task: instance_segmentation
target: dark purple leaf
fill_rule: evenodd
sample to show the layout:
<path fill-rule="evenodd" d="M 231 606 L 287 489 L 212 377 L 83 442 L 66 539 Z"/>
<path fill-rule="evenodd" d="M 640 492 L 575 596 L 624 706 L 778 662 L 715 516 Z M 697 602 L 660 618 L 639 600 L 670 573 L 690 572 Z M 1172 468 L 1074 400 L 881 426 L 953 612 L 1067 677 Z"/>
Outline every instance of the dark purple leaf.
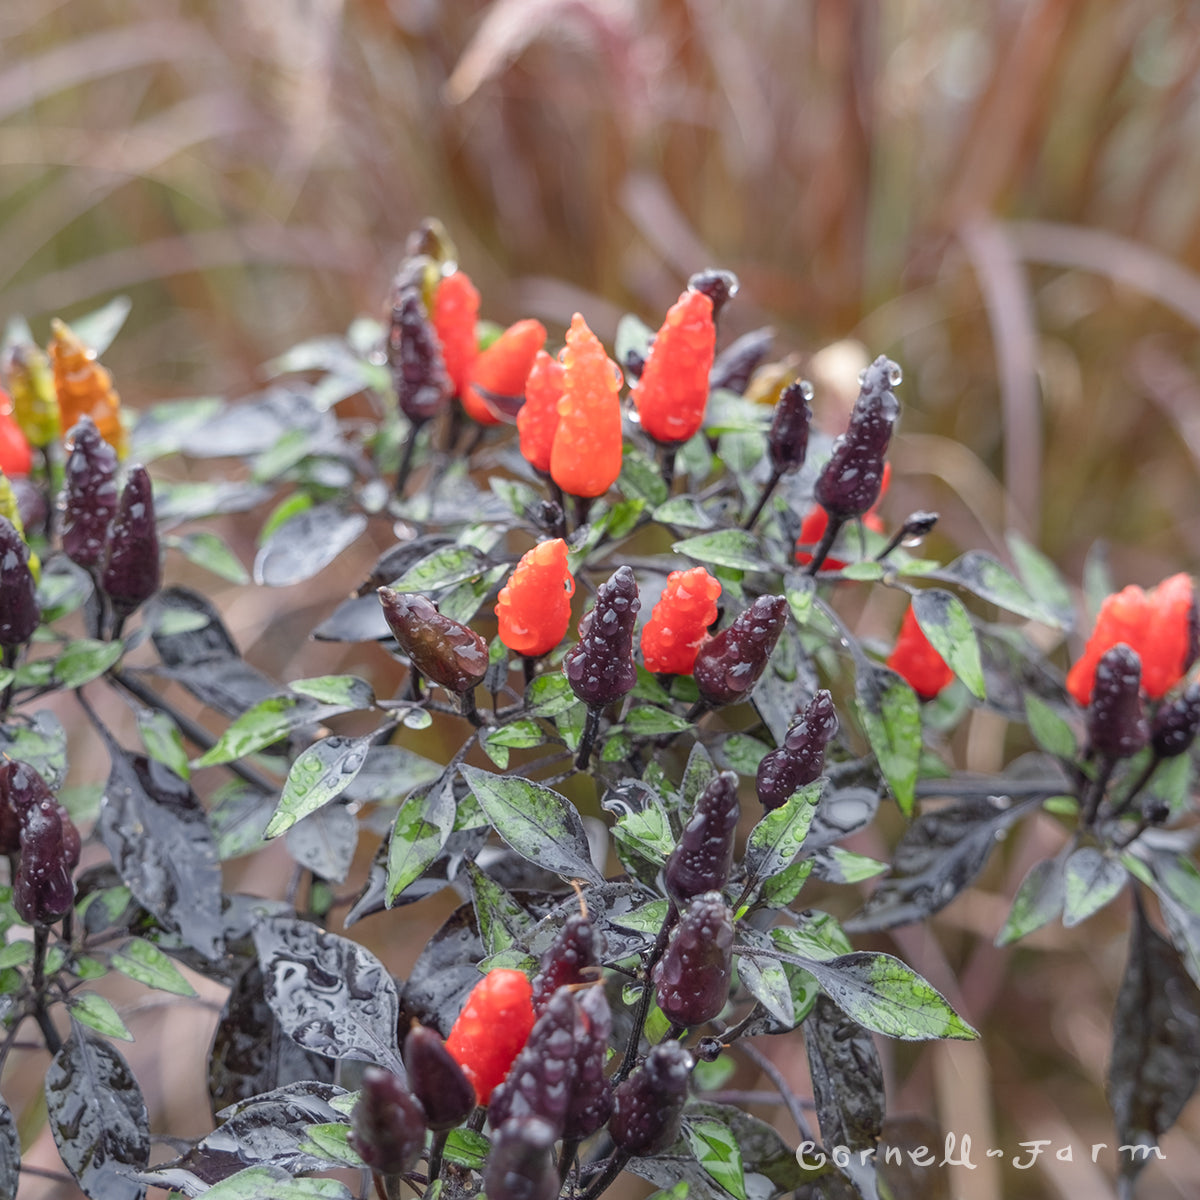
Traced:
<path fill-rule="evenodd" d="M 13 1115 L 6 1102 L 0 1097 L 0 1200 L 15 1200 L 17 1192 L 21 1158 L 21 1150 L 19 1137 Z"/>
<path fill-rule="evenodd" d="M 298 919 L 277 918 L 261 922 L 254 935 L 265 982 L 264 994 L 286 1033 L 300 1045 L 331 1058 L 349 1058 L 369 1062 L 405 1076 L 397 1045 L 398 996 L 395 983 L 381 962 L 368 950 L 347 939 L 325 932 L 315 925 Z"/>
<path fill-rule="evenodd" d="M 153 623 L 152 641 L 165 666 L 172 668 L 216 658 L 238 658 L 239 651 L 215 607 L 200 593 L 181 587 L 169 587 L 161 590 L 154 602 L 153 612 L 157 618 Z M 176 633 L 161 633 L 159 626 L 167 624 L 163 619 L 165 613 L 207 618 L 199 627 Z"/>
<path fill-rule="evenodd" d="M 148 1118 L 143 1097 L 122 1055 L 106 1041 L 75 1024 L 70 1035 L 53 1059 L 45 1079 L 45 1094 L 50 1126 L 63 1162 L 87 1195 L 97 1200 L 141 1200 L 146 1188 L 125 1175 L 125 1169 L 144 1169 L 149 1159 L 150 1144 Z"/>
<path fill-rule="evenodd" d="M 1140 905 L 1135 908 L 1135 922 L 1131 937 L 1129 958 L 1114 1014 L 1112 1059 L 1109 1074 L 1109 1096 L 1121 1144 L 1154 1147 L 1163 1134 L 1172 1127 L 1200 1081 L 1200 994 L 1173 947 L 1151 927 Z M 1124 1178 L 1133 1180 L 1147 1162 L 1144 1154 L 1121 1154 L 1121 1168 Z"/>
<path fill-rule="evenodd" d="M 311 1124 L 338 1123 L 345 1118 L 328 1102 L 346 1090 L 329 1083 L 309 1080 L 290 1084 L 236 1103 L 218 1113 L 223 1122 L 186 1154 L 161 1166 L 162 1170 L 186 1170 L 210 1186 L 248 1166 L 267 1164 L 291 1173 L 323 1170 L 333 1165 L 330 1160 L 299 1149 Z"/>
<path fill-rule="evenodd" d="M 288 586 L 312 578 L 357 539 L 367 526 L 367 517 L 359 512 L 344 512 L 337 504 L 323 503 L 304 510 L 288 520 L 271 534 L 256 556 L 253 574 L 257 583 L 275 587 Z"/>
<path fill-rule="evenodd" d="M 284 1033 L 263 994 L 263 975 L 257 963 L 251 962 L 234 984 L 222 1009 L 215 1033 L 209 1060 L 208 1087 L 214 1115 L 228 1106 L 294 1082 L 305 1080 L 331 1083 L 335 1072 L 334 1061 L 300 1047 Z"/>
<path fill-rule="evenodd" d="M 297 388 L 273 386 L 251 401 L 226 406 L 223 410 L 206 420 L 200 428 L 182 438 L 181 448 L 184 454 L 200 458 L 254 455 L 271 449 L 284 434 L 294 430 L 309 432 L 315 439 L 336 433 L 336 424 L 331 415 L 318 410 L 307 393 Z"/>
<path fill-rule="evenodd" d="M 217 658 L 176 667 L 164 673 L 178 682 L 203 703 L 227 716 L 235 718 L 264 699 L 277 693 L 279 685 L 240 658 Z"/>
<path fill-rule="evenodd" d="M 100 835 L 123 879 L 140 903 L 169 928 L 176 929 L 184 942 L 209 960 L 219 958 L 223 949 L 221 875 L 216 845 L 201 802 L 189 785 L 163 764 L 141 755 L 131 755 L 110 743 L 111 769 L 97 823 Z"/>
<path fill-rule="evenodd" d="M 313 630 L 312 637 L 318 640 L 345 642 L 383 641 L 392 637 L 376 594 L 367 595 L 351 597 L 341 602 L 335 609 L 332 614 Z"/>
<path fill-rule="evenodd" d="M 431 1025 L 446 1037 L 468 993 L 479 982 L 480 974 L 475 965 L 483 958 L 486 952 L 479 933 L 473 904 L 467 903 L 457 908 L 429 941 L 415 963 L 402 994 L 402 1014 L 406 1027 L 414 1017 L 422 1024 Z"/>
<path fill-rule="evenodd" d="M 305 817 L 287 831 L 286 840 L 289 852 L 296 862 L 320 878 L 338 883 L 344 882 L 354 857 L 358 841 L 358 820 L 343 804 L 331 803 Z"/>

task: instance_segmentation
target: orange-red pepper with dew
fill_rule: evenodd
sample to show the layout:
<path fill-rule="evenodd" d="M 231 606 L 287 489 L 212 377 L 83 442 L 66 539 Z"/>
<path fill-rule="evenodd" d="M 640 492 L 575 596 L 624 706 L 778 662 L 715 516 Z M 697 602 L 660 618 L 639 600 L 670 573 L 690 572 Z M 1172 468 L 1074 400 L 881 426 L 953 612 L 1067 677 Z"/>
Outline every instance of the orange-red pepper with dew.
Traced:
<path fill-rule="evenodd" d="M 622 464 L 622 437 L 620 404 L 618 398 L 621 374 L 581 315 L 576 312 L 566 336 L 566 345 L 560 357 L 564 367 L 563 394 L 559 402 L 559 420 L 551 451 L 551 476 L 566 494 L 587 498 L 601 496 L 617 480 Z"/>
<path fill-rule="evenodd" d="M 522 557 L 506 584 L 500 591 L 495 609 L 500 640 L 509 649 L 531 658 L 545 654 L 559 645 L 565 636 L 571 616 L 571 599 L 576 585 L 568 567 L 568 553 L 565 541 L 560 538 L 541 542 Z"/>
<path fill-rule="evenodd" d="M 112 384 L 111 374 L 96 360 L 95 355 L 64 322 L 54 318 L 52 322 L 53 334 L 49 349 L 60 410 L 61 429 L 70 431 L 84 415 L 91 416 L 100 434 L 116 451 L 120 459 L 126 454 L 126 434 L 120 418 L 120 398 Z"/>
<path fill-rule="evenodd" d="M 702 426 L 708 399 L 709 377 L 715 352 L 715 328 L 712 300 L 704 292 L 688 290 L 670 308 L 650 350 L 643 370 L 631 393 L 646 434 L 660 442 L 676 444 L 690 439 Z"/>
<path fill-rule="evenodd" d="M 523 402 L 527 379 L 537 354 L 546 340 L 546 328 L 536 319 L 524 319 L 509 327 L 486 349 L 476 357 L 470 385 L 461 394 L 463 406 L 472 418 L 483 425 L 495 425 L 501 422 L 500 412 L 515 413 Z"/>
<path fill-rule="evenodd" d="M 473 988 L 446 1041 L 446 1049 L 462 1068 L 474 1087 L 479 1104 L 486 1105 L 494 1088 L 503 1081 L 527 1039 L 535 1021 L 531 982 L 521 971 L 499 968 L 490 972 Z"/>
<path fill-rule="evenodd" d="M 535 469 L 544 473 L 550 472 L 553 443 L 559 420 L 558 404 L 563 392 L 565 373 L 563 365 L 544 350 L 539 350 L 526 381 L 525 402 L 516 417 L 521 453 Z"/>
<path fill-rule="evenodd" d="M 931 700 L 953 681 L 954 673 L 928 639 L 920 627 L 914 609 L 910 606 L 905 616 L 894 648 L 887 661 L 887 666 L 905 679 L 922 700 Z"/>
<path fill-rule="evenodd" d="M 1080 705 L 1087 706 L 1091 701 L 1097 664 L 1107 650 L 1123 642 L 1138 654 L 1142 664 L 1141 692 L 1152 700 L 1160 698 L 1183 677 L 1196 656 L 1197 621 L 1194 590 L 1191 577 L 1181 573 L 1168 578 L 1149 591 L 1133 585 L 1105 598 L 1097 615 L 1095 627 L 1082 655 L 1067 674 L 1067 689 Z"/>
<path fill-rule="evenodd" d="M 0 389 L 0 473 L 15 478 L 28 475 L 32 467 L 32 451 L 27 439 L 13 416 L 8 410 L 9 396 Z"/>
<path fill-rule="evenodd" d="M 480 305 L 480 294 L 464 271 L 458 270 L 440 279 L 434 297 L 432 323 L 442 349 L 443 359 L 456 396 L 464 396 L 471 382 L 477 358 L 477 338 L 476 327 Z"/>
<path fill-rule="evenodd" d="M 672 572 L 668 577 L 666 588 L 642 631 L 641 643 L 644 665 L 650 672 L 687 675 L 692 672 L 699 649 L 708 638 L 707 629 L 717 617 L 717 599 L 721 592 L 721 584 L 701 566 L 689 570 Z"/>

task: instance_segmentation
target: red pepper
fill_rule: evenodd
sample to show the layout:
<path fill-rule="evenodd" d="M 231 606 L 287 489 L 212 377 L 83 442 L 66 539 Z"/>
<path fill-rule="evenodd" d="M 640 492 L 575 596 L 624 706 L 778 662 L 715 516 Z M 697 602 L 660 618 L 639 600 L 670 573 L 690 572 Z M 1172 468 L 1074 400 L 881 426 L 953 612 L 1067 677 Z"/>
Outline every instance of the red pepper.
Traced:
<path fill-rule="evenodd" d="M 1141 692 L 1152 700 L 1160 698 L 1181 679 L 1195 657 L 1196 615 L 1192 580 L 1185 574 L 1178 574 L 1165 580 L 1149 592 L 1132 585 L 1104 599 L 1083 655 L 1072 667 L 1067 676 L 1067 688 L 1079 704 L 1086 706 L 1091 701 L 1096 667 L 1104 653 L 1119 643 L 1124 643 L 1137 653 L 1142 663 Z"/>
<path fill-rule="evenodd" d="M 571 614 L 571 598 L 576 584 L 568 569 L 566 542 L 560 538 L 540 543 L 522 557 L 506 585 L 500 591 L 495 609 L 499 622 L 499 637 L 503 644 L 513 651 L 532 658 L 545 654 L 559 645 L 566 633 Z"/>
<path fill-rule="evenodd" d="M 668 312 L 651 348 L 643 370 L 632 394 L 643 427 L 648 435 L 659 442 L 677 444 L 689 439 L 701 428 L 708 399 L 709 377 L 713 362 L 715 345 L 715 329 L 712 300 L 704 292 L 689 290 L 684 292 Z"/>
<path fill-rule="evenodd" d="M 12 478 L 27 476 L 32 468 L 32 454 L 30 446 L 24 434 L 10 411 L 11 402 L 7 393 L 0 389 L 0 472 Z"/>
<path fill-rule="evenodd" d="M 469 387 L 477 358 L 477 341 L 476 326 L 480 304 L 480 294 L 464 271 L 458 270 L 440 280 L 434 298 L 432 322 L 441 346 L 446 370 L 456 395 L 463 396 Z"/>
<path fill-rule="evenodd" d="M 894 649 L 886 664 L 909 683 L 919 697 L 925 700 L 932 699 L 953 681 L 954 673 L 930 643 L 921 629 L 911 605 L 903 621 Z"/>
<path fill-rule="evenodd" d="M 716 601 L 721 592 L 721 584 L 701 566 L 685 571 L 672 572 L 668 577 L 666 588 L 642 631 L 641 646 L 645 668 L 653 673 L 691 674 L 699 648 L 708 638 L 707 629 L 717 617 Z"/>
<path fill-rule="evenodd" d="M 537 320 L 527 319 L 518 322 L 508 328 L 485 350 L 476 357 L 471 383 L 461 394 L 463 406 L 472 418 L 484 425 L 500 424 L 501 418 L 497 412 L 516 413 L 524 400 L 526 382 L 535 359 L 546 338 L 546 328 Z"/>
<path fill-rule="evenodd" d="M 474 1086 L 479 1103 L 486 1105 L 494 1088 L 504 1080 L 518 1054 L 523 1047 L 535 1022 L 530 981 L 521 971 L 499 968 L 488 973 L 472 990 L 446 1041 L 446 1048 L 463 1069 Z"/>
<path fill-rule="evenodd" d="M 546 473 L 550 471 L 552 447 L 559 420 L 558 404 L 563 392 L 565 371 L 561 363 L 543 350 L 539 350 L 526 382 L 525 401 L 516 417 L 522 455 L 535 469 Z"/>
<path fill-rule="evenodd" d="M 616 481 L 622 466 L 622 435 L 619 398 L 620 372 L 580 314 L 576 313 L 566 336 L 566 345 L 560 357 L 564 367 L 563 395 L 559 403 L 559 422 L 555 432 L 551 456 L 551 476 L 566 494 L 583 497 L 599 497 Z"/>

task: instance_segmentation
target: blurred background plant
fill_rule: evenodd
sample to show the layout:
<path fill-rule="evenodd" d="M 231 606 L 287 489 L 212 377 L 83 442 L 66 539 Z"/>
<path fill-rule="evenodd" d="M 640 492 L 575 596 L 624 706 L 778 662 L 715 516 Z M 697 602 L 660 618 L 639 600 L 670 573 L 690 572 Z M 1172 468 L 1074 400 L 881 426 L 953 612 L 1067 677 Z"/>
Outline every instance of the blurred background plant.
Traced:
<path fill-rule="evenodd" d="M 263 362 L 304 338 L 344 329 L 357 312 L 378 314 L 407 233 L 430 212 L 445 221 L 493 319 L 536 316 L 560 331 L 578 307 L 610 345 L 619 313 L 630 309 L 655 324 L 690 273 L 708 264 L 735 268 L 743 283 L 726 334 L 770 322 L 817 385 L 818 420 L 837 429 L 866 355 L 885 352 L 906 366 L 906 405 L 889 508 L 941 510 L 940 545 L 1004 551 L 1005 531 L 1020 531 L 1078 580 L 1098 538 L 1109 542 L 1112 579 L 1145 584 L 1195 566 L 1200 540 L 1195 498 L 1200 461 L 1200 136 L 1200 12 L 1185 2 L 870 0 L 454 0 L 254 0 L 5 0 L 0 12 L 0 319 L 23 312 L 38 334 L 122 292 L 134 300 L 129 325 L 105 357 L 127 404 L 259 386 Z M 1035 1137 L 1075 1144 L 1075 1160 L 1014 1175 L 993 1161 L 953 1179 L 963 1197 L 1111 1195 L 1084 1148 L 1111 1138 L 1101 1087 L 1128 914 L 1099 917 L 1086 940 L 1047 929 L 1016 952 L 991 946 L 1018 881 L 1056 837 L 1049 821 L 930 926 L 895 931 L 901 952 L 983 1030 L 983 1043 L 892 1054 L 889 1089 L 898 1106 L 997 1146 Z M 1192 1196 L 1200 1176 L 1200 1121 L 1193 1106 L 1142 1183 L 1144 1197 Z M 1004 724 L 978 713 L 963 751 L 966 767 L 992 771 L 1005 759 Z M 310 587 L 304 597 L 262 596 L 243 619 L 261 634 L 274 607 L 316 602 Z"/>

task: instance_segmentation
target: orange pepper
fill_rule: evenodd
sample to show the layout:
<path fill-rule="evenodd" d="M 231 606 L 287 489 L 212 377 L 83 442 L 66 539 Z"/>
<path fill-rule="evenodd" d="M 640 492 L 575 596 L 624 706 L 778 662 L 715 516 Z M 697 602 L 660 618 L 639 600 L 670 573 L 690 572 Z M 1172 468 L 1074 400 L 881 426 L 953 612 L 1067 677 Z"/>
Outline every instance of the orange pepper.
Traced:
<path fill-rule="evenodd" d="M 559 645 L 566 633 L 571 613 L 571 598 L 576 584 L 568 569 L 567 547 L 563 538 L 541 542 L 523 556 L 499 594 L 495 609 L 499 622 L 499 638 L 507 648 L 528 657 L 539 657 Z"/>
<path fill-rule="evenodd" d="M 463 396 L 469 387 L 477 358 L 477 344 L 476 325 L 480 303 L 480 294 L 464 271 L 459 270 L 442 278 L 436 289 L 433 306 L 432 323 L 441 345 L 445 366 L 456 395 Z"/>
<path fill-rule="evenodd" d="M 125 430 L 120 417 L 120 397 L 112 385 L 111 375 L 96 359 L 95 353 L 83 344 L 70 328 L 61 320 L 55 319 L 51 322 L 53 335 L 49 348 L 60 409 L 62 430 L 68 433 L 83 415 L 91 416 L 103 438 L 124 458 L 127 449 Z"/>
<path fill-rule="evenodd" d="M 715 330 L 712 301 L 704 292 L 687 290 L 669 310 L 651 348 L 641 375 L 631 393 L 645 432 L 659 442 L 674 444 L 689 440 L 702 426 L 708 398 L 708 382 L 715 351 Z"/>
<path fill-rule="evenodd" d="M 921 629 L 914 611 L 910 605 L 903 622 L 893 651 L 886 664 L 909 683 L 920 698 L 927 700 L 932 699 L 953 681 L 954 673 L 930 643 Z"/>
<path fill-rule="evenodd" d="M 474 1087 L 479 1103 L 486 1105 L 494 1088 L 504 1080 L 533 1027 L 535 1016 L 532 1004 L 532 985 L 521 971 L 499 968 L 488 973 L 472 990 L 445 1043 L 447 1050 L 463 1069 Z"/>
<path fill-rule="evenodd" d="M 507 328 L 476 360 L 470 385 L 461 394 L 463 406 L 472 418 L 484 425 L 500 424 L 500 419 L 494 403 L 501 403 L 515 410 L 524 398 L 526 382 L 536 356 L 546 340 L 546 328 L 535 319 L 525 319 Z M 497 397 L 497 402 L 491 402 L 478 389 Z"/>
<path fill-rule="evenodd" d="M 708 638 L 707 629 L 717 617 L 716 601 L 721 592 L 721 584 L 701 566 L 685 571 L 672 572 L 668 577 L 667 585 L 642 632 L 641 643 L 644 664 L 647 670 L 656 673 L 691 674 L 700 647 Z"/>
<path fill-rule="evenodd" d="M 550 470 L 552 447 L 559 420 L 558 404 L 563 392 L 564 367 L 544 350 L 539 350 L 526 382 L 526 399 L 517 416 L 521 453 L 534 468 L 547 474 Z"/>

